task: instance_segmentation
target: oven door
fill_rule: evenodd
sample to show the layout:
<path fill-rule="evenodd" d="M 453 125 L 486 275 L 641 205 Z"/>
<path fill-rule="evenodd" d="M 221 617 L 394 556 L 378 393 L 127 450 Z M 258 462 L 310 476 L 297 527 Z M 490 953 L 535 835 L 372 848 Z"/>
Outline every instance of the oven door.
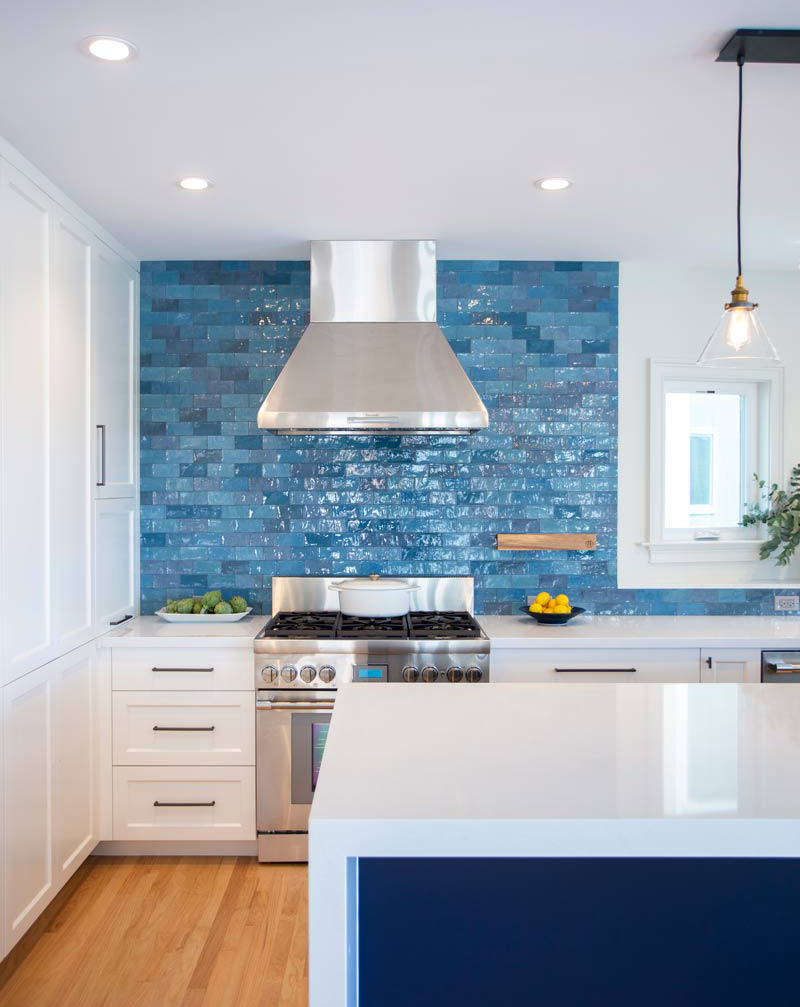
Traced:
<path fill-rule="evenodd" d="M 274 692 L 258 697 L 256 723 L 257 738 L 256 775 L 257 797 L 257 823 L 259 859 L 269 861 L 307 861 L 307 828 L 313 794 L 316 786 L 333 707 L 333 694 L 307 692 L 296 698 L 279 697 Z"/>

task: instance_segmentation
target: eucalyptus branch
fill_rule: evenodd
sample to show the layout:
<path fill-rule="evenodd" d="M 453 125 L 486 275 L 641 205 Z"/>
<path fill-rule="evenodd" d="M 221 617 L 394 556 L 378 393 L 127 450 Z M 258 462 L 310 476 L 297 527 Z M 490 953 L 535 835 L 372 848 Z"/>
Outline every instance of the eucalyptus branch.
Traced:
<path fill-rule="evenodd" d="M 760 558 L 765 559 L 777 552 L 776 561 L 779 566 L 787 566 L 800 543 L 800 463 L 793 467 L 787 490 L 783 490 L 774 482 L 768 489 L 766 482 L 756 474 L 754 478 L 757 484 L 759 500 L 755 503 L 746 505 L 741 524 L 746 527 L 751 525 L 762 524 L 768 528 L 768 537 L 760 546 Z"/>

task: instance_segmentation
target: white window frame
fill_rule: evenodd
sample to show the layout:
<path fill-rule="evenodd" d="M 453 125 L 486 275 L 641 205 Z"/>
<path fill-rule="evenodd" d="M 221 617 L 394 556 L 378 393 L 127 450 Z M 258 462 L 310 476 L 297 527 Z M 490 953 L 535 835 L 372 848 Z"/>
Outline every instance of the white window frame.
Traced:
<path fill-rule="evenodd" d="M 758 417 L 756 425 L 747 420 L 748 455 L 742 475 L 745 501 L 756 502 L 757 494 L 753 472 L 768 482 L 779 481 L 783 468 L 783 369 L 768 367 L 701 367 L 694 362 L 650 359 L 649 541 L 641 544 L 649 549 L 650 563 L 723 562 L 741 562 L 758 559 L 758 550 L 765 533 L 761 526 L 721 529 L 718 540 L 699 540 L 693 536 L 702 529 L 665 529 L 664 499 L 665 447 L 665 396 L 671 386 L 718 387 L 722 385 L 731 391 L 740 393 L 747 386 L 748 410 Z"/>

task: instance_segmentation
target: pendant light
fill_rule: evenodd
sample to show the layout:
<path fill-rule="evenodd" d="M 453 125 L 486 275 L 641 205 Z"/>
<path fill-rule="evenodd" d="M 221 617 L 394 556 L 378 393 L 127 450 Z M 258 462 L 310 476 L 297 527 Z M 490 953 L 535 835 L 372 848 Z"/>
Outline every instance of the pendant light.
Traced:
<path fill-rule="evenodd" d="M 737 163 L 737 206 L 736 213 L 738 270 L 735 287 L 731 292 L 731 301 L 725 304 L 722 316 L 698 359 L 698 364 L 711 365 L 735 363 L 740 361 L 767 364 L 780 364 L 778 353 L 762 326 L 757 313 L 758 304 L 751 301 L 749 292 L 744 285 L 742 271 L 741 212 L 742 166 L 742 128 L 744 47 L 737 54 L 739 92 L 738 106 Z"/>

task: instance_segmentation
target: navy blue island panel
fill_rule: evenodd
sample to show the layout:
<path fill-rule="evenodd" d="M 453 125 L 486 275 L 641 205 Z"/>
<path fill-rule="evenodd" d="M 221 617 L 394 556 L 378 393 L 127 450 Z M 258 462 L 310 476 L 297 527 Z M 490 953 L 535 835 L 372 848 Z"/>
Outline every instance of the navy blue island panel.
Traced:
<path fill-rule="evenodd" d="M 533 1007 L 698 1007 L 800 1003 L 800 859 L 604 859 L 368 858 L 359 860 L 358 901 L 358 978 L 360 1007 L 482 1007 L 522 1005 Z"/>

